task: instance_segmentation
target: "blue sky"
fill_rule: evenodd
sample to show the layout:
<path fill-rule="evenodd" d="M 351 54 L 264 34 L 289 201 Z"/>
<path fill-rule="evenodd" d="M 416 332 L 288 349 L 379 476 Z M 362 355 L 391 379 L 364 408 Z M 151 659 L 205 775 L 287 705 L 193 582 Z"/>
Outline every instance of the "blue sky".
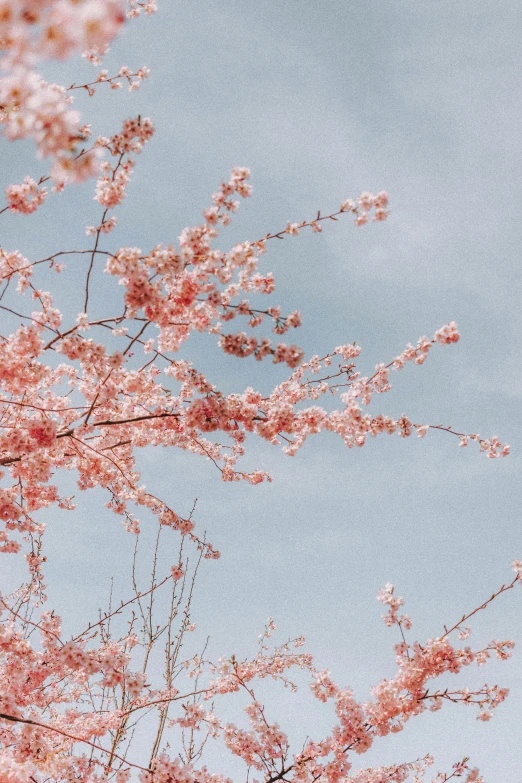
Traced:
<path fill-rule="evenodd" d="M 456 346 L 434 348 L 424 367 L 408 367 L 392 379 L 394 388 L 375 405 L 385 413 L 499 437 L 513 445 L 511 458 L 492 461 L 439 432 L 419 439 L 380 438 L 350 452 L 332 436 L 314 437 L 294 459 L 265 444 L 252 442 L 249 463 L 272 472 L 274 483 L 257 487 L 223 484 L 211 465 L 181 453 L 147 451 L 140 458 L 146 484 L 183 512 L 198 498 L 197 519 L 223 555 L 202 572 L 194 610 L 201 641 L 209 633 L 213 655 L 251 651 L 267 616 L 274 616 L 283 636 L 304 634 L 318 662 L 365 699 L 370 685 L 393 673 L 394 633 L 383 626 L 375 594 L 386 581 L 396 584 L 414 621 L 413 633 L 422 641 L 488 597 L 510 575 L 509 563 L 522 553 L 520 526 L 521 360 L 520 276 L 521 122 L 519 37 L 520 5 L 506 0 L 412 2 L 359 1 L 169 2 L 160 0 L 157 16 L 130 24 L 109 54 L 106 68 L 151 66 L 151 78 L 137 94 L 97 92 L 95 99 L 78 98 L 96 133 L 113 134 L 124 116 L 140 113 L 152 117 L 158 131 L 140 158 L 115 232 L 105 243 L 149 248 L 160 242 L 175 242 L 184 226 L 196 224 L 213 191 L 234 164 L 251 167 L 254 192 L 219 241 L 223 249 L 315 214 L 335 210 L 342 199 L 385 188 L 390 194 L 391 214 L 388 222 L 356 229 L 349 219 L 325 227 L 322 235 L 307 233 L 271 246 L 262 263 L 277 276 L 273 302 L 302 312 L 304 324 L 295 337 L 309 355 L 355 339 L 364 348 L 359 366 L 366 372 L 448 321 L 457 320 L 463 337 Z M 367 764 L 393 763 L 433 752 L 442 770 L 467 754 L 489 782 L 508 783 L 519 773 L 521 678 L 520 653 L 511 662 L 481 669 L 472 681 L 506 684 L 513 692 L 489 724 L 481 724 L 470 709 L 449 708 L 412 722 L 402 734 L 375 745 Z M 50 602 L 62 613 L 85 619 L 105 603 L 111 572 L 120 595 L 126 595 L 132 539 L 85 495 L 76 514 L 48 514 Z M 87 247 L 83 226 L 98 221 L 91 183 L 50 202 L 29 219 L 6 215 L 3 244 L 36 258 L 64 247 Z M 285 370 L 219 355 L 211 340 L 198 339 L 183 352 L 226 392 L 280 381 Z M 328 732 L 327 711 L 307 697 L 271 692 L 272 715 L 298 739 Z M 473 639 L 521 637 L 520 597 L 510 593 L 476 620 Z M 3 144 L 6 184 L 38 170 L 28 145 L 18 145 L 20 156 Z M 70 82 L 92 74 L 91 65 L 50 66 L 47 74 Z M 72 312 L 78 283 L 71 274 L 63 285 Z M 212 757 L 217 771 L 229 771 L 218 750 Z M 100 306 L 109 307 L 113 289 L 100 292 Z"/>

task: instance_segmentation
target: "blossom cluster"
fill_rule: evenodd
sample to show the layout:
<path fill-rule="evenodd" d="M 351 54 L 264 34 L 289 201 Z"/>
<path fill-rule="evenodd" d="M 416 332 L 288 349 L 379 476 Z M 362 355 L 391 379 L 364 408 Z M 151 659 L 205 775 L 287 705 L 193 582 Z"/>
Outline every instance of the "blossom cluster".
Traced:
<path fill-rule="evenodd" d="M 40 157 L 50 157 L 53 161 L 53 178 L 59 183 L 69 180 L 80 181 L 94 173 L 96 158 L 93 154 L 79 155 L 77 147 L 84 137 L 81 132 L 79 113 L 70 108 L 71 99 L 63 86 L 46 83 L 34 69 L 38 61 L 53 58 L 64 59 L 77 52 L 93 49 L 103 52 L 118 33 L 124 20 L 123 7 L 119 0 L 84 0 L 78 3 L 71 0 L 45 0 L 37 3 L 18 0 L 4 0 L 0 17 L 1 65 L 6 73 L 0 81 L 0 123 L 5 126 L 5 134 L 11 140 L 30 138 L 34 140 Z"/>
<path fill-rule="evenodd" d="M 437 425 L 414 424 L 405 414 L 395 418 L 368 411 L 374 395 L 391 390 L 389 374 L 409 361 L 422 365 L 432 345 L 454 343 L 460 338 L 454 321 L 435 332 L 431 339 L 423 337 L 388 364 L 378 364 L 372 377 L 361 376 L 354 362 L 362 351 L 355 343 L 336 347 L 331 354 L 306 360 L 299 346 L 276 343 L 245 331 L 227 335 L 221 327 L 231 316 L 248 318 L 251 330 L 261 325 L 248 300 L 234 301 L 246 293 L 264 294 L 273 291 L 273 277 L 259 274 L 259 243 L 246 242 L 223 254 L 212 246 L 219 223 L 238 207 L 232 195 L 249 196 L 249 169 L 237 167 L 216 194 L 206 224 L 183 230 L 178 246 L 156 246 L 147 255 L 137 248 L 121 248 L 113 253 L 104 251 L 106 273 L 117 278 L 124 291 L 124 317 L 91 320 L 88 313 L 91 268 L 98 251 L 92 251 L 85 289 L 85 310 L 72 326 L 62 326 L 62 317 L 50 294 L 34 287 L 34 265 L 18 253 L 1 253 L 1 272 L 5 281 L 17 276 L 19 292 L 29 291 L 41 308 L 30 315 L 31 326 L 22 326 L 0 344 L 0 384 L 7 395 L 0 446 L 0 464 L 8 466 L 14 483 L 5 499 L 10 530 L 33 530 L 31 510 L 50 503 L 61 501 L 55 488 L 49 491 L 48 480 L 56 467 L 77 471 L 80 488 L 101 486 L 110 493 L 109 507 L 124 518 L 126 528 L 140 529 L 128 506 L 144 506 L 184 535 L 193 536 L 194 522 L 188 523 L 140 486 L 133 449 L 149 445 L 173 446 L 211 459 L 226 481 L 246 480 L 255 484 L 268 477 L 259 469 L 245 473 L 235 466 L 243 455 L 248 432 L 281 446 L 287 454 L 294 455 L 309 437 L 326 430 L 338 434 L 349 448 L 363 446 L 369 436 L 397 433 L 404 438 L 416 433 L 423 437 L 429 428 L 453 430 Z M 241 393 L 224 394 L 188 361 L 173 358 L 194 331 L 215 335 L 223 352 L 240 357 L 271 358 L 274 364 L 286 363 L 293 372 L 267 395 L 248 387 Z M 87 230 L 93 234 L 107 233 L 115 223 L 108 211 L 123 201 L 133 163 L 130 153 L 139 153 L 154 131 L 149 119 L 127 120 L 118 134 L 96 142 L 107 149 L 116 163 L 105 165 L 96 186 L 95 198 L 105 208 L 101 225 Z M 279 307 L 270 307 L 262 314 L 274 321 L 273 331 L 279 334 L 302 323 L 298 310 L 283 318 Z M 489 456 L 506 455 L 509 449 L 496 438 L 482 440 L 476 435 L 457 434 L 462 442 L 473 438 Z M 107 330 L 123 341 L 122 350 L 109 351 L 101 340 L 85 336 L 85 330 Z M 341 406 L 333 410 L 317 405 L 319 398 L 340 392 Z M 51 369 L 44 359 L 49 348 L 68 360 Z M 28 507 L 17 490 L 22 478 L 35 500 Z M 73 406 L 62 390 L 64 382 L 80 396 Z M 135 349 L 143 350 L 145 364 L 136 366 Z M 213 433 L 226 436 L 224 444 L 208 437 Z M 145 337 L 146 330 L 155 326 L 156 337 Z M 177 389 L 165 385 L 166 379 L 176 383 Z M 44 333 L 53 335 L 46 343 Z"/>
<path fill-rule="evenodd" d="M 38 184 L 30 177 L 26 177 L 21 185 L 11 185 L 6 188 L 6 196 L 10 211 L 19 214 L 31 214 L 44 202 L 47 195 L 47 191 L 45 187 L 38 187 Z"/>
<path fill-rule="evenodd" d="M 480 650 L 457 646 L 448 639 L 460 625 L 422 644 L 405 640 L 396 646 L 397 674 L 380 682 L 372 690 L 371 700 L 359 702 L 350 688 L 338 686 L 326 670 L 317 670 L 309 653 L 294 652 L 305 641 L 298 637 L 270 650 L 267 641 L 276 629 L 271 619 L 260 639 L 260 650 L 254 658 L 240 661 L 233 656 L 214 665 L 197 655 L 182 666 L 199 684 L 205 673 L 213 678 L 197 689 L 201 696 L 195 700 L 189 687 L 185 696 L 178 688 L 153 689 L 144 671 L 130 671 L 131 651 L 139 644 L 137 635 L 130 632 L 117 643 L 109 640 L 98 646 L 86 643 L 90 632 L 112 616 L 108 614 L 73 639 L 63 640 L 58 616 L 44 611 L 33 626 L 40 634 L 40 649 L 36 649 L 15 624 L 18 614 L 4 598 L 0 599 L 0 615 L 8 614 L 0 629 L 0 770 L 9 781 L 44 774 L 54 780 L 67 779 L 109 781 L 117 770 L 118 780 L 129 781 L 134 768 L 141 783 L 223 781 L 227 778 L 164 753 L 157 754 L 148 768 L 122 757 L 114 744 L 111 752 L 103 743 L 103 739 L 124 732 L 129 716 L 159 706 L 162 710 L 179 702 L 178 716 L 169 718 L 169 727 L 224 740 L 225 747 L 251 770 L 263 773 L 267 781 L 282 771 L 291 783 L 343 783 L 392 783 L 405 780 L 413 770 L 420 780 L 433 761 L 430 757 L 396 766 L 353 770 L 354 754 L 361 757 L 382 736 L 402 730 L 409 720 L 422 712 L 439 710 L 446 702 L 478 707 L 478 718 L 485 722 L 508 695 L 508 689 L 486 685 L 481 688 L 436 689 L 429 684 L 446 674 L 456 676 L 473 663 L 482 665 L 492 653 L 504 661 L 510 656 L 512 641 L 494 641 Z M 336 721 L 328 736 L 318 741 L 307 740 L 299 752 L 292 754 L 285 729 L 268 719 L 265 706 L 255 695 L 255 683 L 268 677 L 295 689 L 286 672 L 296 668 L 311 676 L 311 690 L 320 702 L 334 701 Z M 248 730 L 220 718 L 213 705 L 209 710 L 200 699 L 213 702 L 227 694 L 242 692 L 250 697 L 245 709 L 250 726 Z M 86 712 L 77 707 L 86 696 L 94 703 L 108 691 L 115 692 L 110 708 Z M 393 587 L 388 584 L 378 596 L 394 614 L 403 601 L 393 598 Z M 469 781 L 481 781 L 478 770 L 467 766 L 465 759 L 454 766 Z M 519 581 L 518 570 L 514 580 L 465 617 L 470 617 Z M 91 749 L 90 761 L 73 751 L 78 744 Z M 168 581 L 178 582 L 179 574 L 174 572 L 151 589 L 155 590 Z M 128 604 L 141 598 L 139 592 Z M 121 612 L 123 604 L 111 614 Z"/>

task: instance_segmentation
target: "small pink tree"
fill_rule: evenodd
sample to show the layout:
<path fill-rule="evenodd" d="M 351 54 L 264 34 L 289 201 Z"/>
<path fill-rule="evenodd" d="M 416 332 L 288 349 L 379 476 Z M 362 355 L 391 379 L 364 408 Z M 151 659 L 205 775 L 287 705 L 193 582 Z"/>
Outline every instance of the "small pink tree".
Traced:
<path fill-rule="evenodd" d="M 195 577 L 202 560 L 220 556 L 194 522 L 141 485 L 135 457 L 137 447 L 174 446 L 210 459 L 226 481 L 246 480 L 254 485 L 270 478 L 263 470 L 241 471 L 240 464 L 250 432 L 294 455 L 308 437 L 326 430 L 339 434 L 349 448 L 363 446 L 369 435 L 425 436 L 430 428 L 456 435 L 462 446 L 473 440 L 490 457 L 505 456 L 510 449 L 494 437 L 486 440 L 445 427 L 368 413 L 373 396 L 390 390 L 389 375 L 409 362 L 422 365 L 433 346 L 454 344 L 460 337 L 455 323 L 449 323 L 362 378 L 355 363 L 361 349 L 352 343 L 306 360 L 299 346 L 276 340 L 301 324 L 299 311 L 284 315 L 279 306 L 259 307 L 257 294 L 272 294 L 275 280 L 259 263 L 270 242 L 306 231 L 321 232 L 328 221 L 352 217 L 357 225 L 388 218 L 386 191 L 343 201 L 339 208 L 221 252 L 215 244 L 221 226 L 227 226 L 241 199 L 252 195 L 248 168 L 237 167 L 215 193 L 200 225 L 183 229 L 178 245 L 106 250 L 106 237 L 116 225 L 115 209 L 123 202 L 137 155 L 154 134 L 153 122 L 143 117 L 127 120 L 116 134 L 91 141 L 89 128 L 72 107 L 74 90 L 137 88 L 149 71 L 144 67 L 135 72 L 124 66 L 113 76 L 103 69 L 92 82 L 66 87 L 45 82 L 36 70 L 41 59 L 71 57 L 82 51 L 96 66 L 125 21 L 155 10 L 153 2 L 128 1 L 126 10 L 118 0 L 5 0 L 0 6 L 3 75 L 0 84 L 1 120 L 9 140 L 33 139 L 39 156 L 50 161 L 49 175 L 6 187 L 6 212 L 31 215 L 51 193 L 58 194 L 72 184 L 96 176 L 95 197 L 102 209 L 99 224 L 87 227 L 88 248 L 63 251 L 32 261 L 16 250 L 0 249 L 1 309 L 6 318 L 23 323 L 0 339 L 1 430 L 0 551 L 25 556 L 30 577 L 15 593 L 0 597 L 0 782 L 83 781 L 218 783 L 226 777 L 203 766 L 207 738 L 215 739 L 243 761 L 258 781 L 383 783 L 421 777 L 432 761 L 430 756 L 395 766 L 352 770 L 354 754 L 364 754 L 380 736 L 401 730 L 411 717 L 453 701 L 476 704 L 479 718 L 486 721 L 508 692 L 499 686 L 438 688 L 435 679 L 491 657 L 509 658 L 512 641 L 495 641 L 476 651 L 463 643 L 469 632 L 466 620 L 521 580 L 522 563 L 514 562 L 515 578 L 462 619 L 422 645 L 409 641 L 410 619 L 399 613 L 402 601 L 387 584 L 378 597 L 388 608 L 385 623 L 398 628 L 401 641 L 395 646 L 397 674 L 375 686 L 370 700 L 362 703 L 315 666 L 299 638 L 271 648 L 272 620 L 260 637 L 258 653 L 250 660 L 208 660 L 204 654 L 183 658 L 182 641 L 192 627 L 190 612 Z M 133 595 L 67 640 L 61 634 L 59 617 L 45 610 L 43 526 L 36 512 L 54 505 L 73 510 L 72 500 L 61 496 L 52 478 L 60 470 L 75 471 L 80 489 L 102 488 L 108 494 L 107 506 L 120 516 L 129 532 L 139 534 L 138 512 L 142 506 L 158 518 L 159 529 L 172 528 L 181 538 L 179 557 L 167 574 L 158 574 L 154 563 L 150 589 L 140 590 L 135 579 Z M 256 680 L 271 678 L 291 686 L 290 669 L 300 669 L 308 675 L 315 698 L 335 704 L 336 721 L 329 735 L 292 752 L 285 731 L 271 720 L 255 693 Z M 193 331 L 209 333 L 224 353 L 289 366 L 289 377 L 265 395 L 251 387 L 227 396 L 188 361 L 175 358 Z M 76 318 L 69 322 L 37 281 L 41 264 L 64 274 L 64 259 L 78 256 Z M 124 297 L 103 317 L 91 317 L 96 265 L 120 282 Z M 220 700 L 240 691 L 248 694 L 249 731 L 220 718 Z M 136 718 L 146 714 L 154 724 L 151 747 L 129 743 Z M 172 591 L 168 616 L 153 621 L 153 595 L 160 590 Z M 469 782 L 481 779 L 465 760 L 435 778 L 438 782 L 462 775 Z M 150 655 L 165 642 L 163 681 L 154 685 Z M 111 630 L 114 617 L 129 623 L 120 635 Z M 188 546 L 197 548 L 197 560 L 190 566 L 185 553 Z M 243 327 L 229 333 L 227 323 L 239 317 Z M 339 407 L 317 402 L 337 394 Z M 278 337 L 256 336 L 264 324 Z M 173 751 L 164 752 L 167 734 Z"/>

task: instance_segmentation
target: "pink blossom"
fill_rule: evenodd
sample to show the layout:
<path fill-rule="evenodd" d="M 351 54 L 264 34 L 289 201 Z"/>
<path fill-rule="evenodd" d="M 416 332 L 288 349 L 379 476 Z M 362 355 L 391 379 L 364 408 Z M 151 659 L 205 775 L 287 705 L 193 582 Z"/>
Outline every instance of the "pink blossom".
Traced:
<path fill-rule="evenodd" d="M 183 576 L 185 572 L 181 564 L 176 565 L 178 566 L 172 566 L 171 571 L 172 577 L 174 581 L 179 581 Z"/>
<path fill-rule="evenodd" d="M 38 187 L 37 183 L 30 177 L 26 177 L 22 185 L 11 185 L 6 188 L 6 196 L 11 212 L 22 214 L 31 214 L 44 202 L 47 195 L 47 191 L 45 187 Z"/>

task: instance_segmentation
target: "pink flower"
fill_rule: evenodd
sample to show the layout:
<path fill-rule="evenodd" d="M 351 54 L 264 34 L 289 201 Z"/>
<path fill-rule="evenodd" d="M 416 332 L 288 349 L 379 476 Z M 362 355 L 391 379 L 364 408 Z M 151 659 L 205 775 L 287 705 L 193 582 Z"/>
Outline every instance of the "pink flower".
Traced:
<path fill-rule="evenodd" d="M 182 578 L 185 573 L 185 572 L 180 562 L 177 566 L 172 566 L 171 571 L 172 577 L 174 581 L 178 581 Z"/>
<path fill-rule="evenodd" d="M 5 192 L 11 212 L 21 214 L 31 214 L 44 202 L 47 195 L 47 191 L 45 187 L 38 187 L 36 182 L 30 177 L 25 177 L 23 185 L 11 185 L 7 187 Z"/>
<path fill-rule="evenodd" d="M 58 426 L 56 422 L 50 419 L 31 419 L 27 425 L 27 430 L 31 438 L 36 441 L 39 447 L 46 448 L 52 445 L 56 440 L 56 435 L 58 430 Z"/>
<path fill-rule="evenodd" d="M 456 323 L 452 321 L 444 326 L 440 329 L 435 332 L 434 339 L 443 344 L 448 344 L 456 342 L 459 340 L 460 336 L 458 332 L 458 328 Z"/>
<path fill-rule="evenodd" d="M 522 560 L 514 560 L 511 565 L 512 570 L 516 573 L 517 577 L 522 581 Z"/>

